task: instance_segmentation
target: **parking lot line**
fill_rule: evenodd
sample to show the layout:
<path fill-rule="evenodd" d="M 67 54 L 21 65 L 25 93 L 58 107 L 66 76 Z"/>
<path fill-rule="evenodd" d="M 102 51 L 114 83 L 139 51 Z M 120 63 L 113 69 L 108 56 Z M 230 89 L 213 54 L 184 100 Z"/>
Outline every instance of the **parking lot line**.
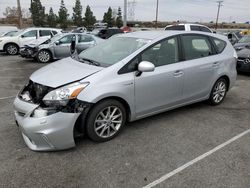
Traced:
<path fill-rule="evenodd" d="M 10 96 L 8 97 L 0 97 L 0 100 L 8 99 L 17 97 L 15 96 Z"/>
<path fill-rule="evenodd" d="M 192 165 L 207 157 L 217 151 L 228 145 L 242 137 L 247 134 L 250 133 L 250 129 L 247 130 L 239 134 L 227 141 L 221 144 L 209 151 L 192 160 L 176 169 L 164 175 L 158 179 L 143 187 L 144 188 L 151 188 L 165 181 L 171 177 L 175 175 Z"/>

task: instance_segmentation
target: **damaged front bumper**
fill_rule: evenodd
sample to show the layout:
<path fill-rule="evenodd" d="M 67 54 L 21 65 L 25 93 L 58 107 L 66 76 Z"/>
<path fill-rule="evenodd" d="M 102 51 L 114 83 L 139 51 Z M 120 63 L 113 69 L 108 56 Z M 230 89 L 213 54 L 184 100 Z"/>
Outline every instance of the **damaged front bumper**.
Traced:
<path fill-rule="evenodd" d="M 19 126 L 22 133 L 23 138 L 26 144 L 31 150 L 40 151 L 61 150 L 70 148 L 75 146 L 74 137 L 74 125 L 80 114 L 81 113 L 72 113 L 60 112 L 60 111 L 49 114 L 44 113 L 47 110 L 43 110 L 42 115 L 40 110 L 38 105 L 27 102 L 22 100 L 17 97 L 14 102 L 15 116 L 17 123 Z M 34 112 L 39 109 L 40 112 Z M 36 113 L 40 114 L 41 115 L 35 115 Z"/>

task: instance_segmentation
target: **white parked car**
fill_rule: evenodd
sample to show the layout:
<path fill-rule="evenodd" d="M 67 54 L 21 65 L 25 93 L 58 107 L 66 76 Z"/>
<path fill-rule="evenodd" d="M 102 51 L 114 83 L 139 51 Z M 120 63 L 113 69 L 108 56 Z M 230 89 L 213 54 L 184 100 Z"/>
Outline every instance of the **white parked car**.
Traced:
<path fill-rule="evenodd" d="M 206 26 L 198 24 L 178 24 L 176 25 L 169 25 L 165 27 L 165 30 L 174 30 L 189 31 L 198 31 L 212 33 L 214 32 L 209 28 Z"/>
<path fill-rule="evenodd" d="M 22 47 L 25 45 L 30 43 L 30 41 L 37 40 L 46 40 L 59 33 L 61 33 L 61 29 L 49 28 L 28 28 L 17 32 L 14 36 L 10 36 L 2 37 L 0 40 L 0 51 L 6 52 L 6 53 L 10 55 L 14 55 L 18 54 L 20 47 Z"/>

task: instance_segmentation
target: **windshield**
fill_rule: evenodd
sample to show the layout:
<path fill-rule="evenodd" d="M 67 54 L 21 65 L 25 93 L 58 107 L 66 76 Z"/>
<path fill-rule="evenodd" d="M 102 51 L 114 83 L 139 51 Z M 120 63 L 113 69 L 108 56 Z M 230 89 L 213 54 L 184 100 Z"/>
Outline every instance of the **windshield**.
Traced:
<path fill-rule="evenodd" d="M 24 29 L 22 30 L 21 30 L 15 33 L 13 36 L 17 36 L 21 34 L 26 30 Z"/>
<path fill-rule="evenodd" d="M 86 59 L 91 60 L 95 62 L 97 62 L 101 65 L 105 66 L 109 66 L 114 64 L 125 58 L 149 42 L 149 40 L 129 37 L 113 37 L 106 41 L 86 50 L 82 52 L 79 56 L 80 59 Z"/>
<path fill-rule="evenodd" d="M 239 42 L 240 43 L 250 43 L 250 34 L 249 36 L 245 36 L 240 39 Z"/>

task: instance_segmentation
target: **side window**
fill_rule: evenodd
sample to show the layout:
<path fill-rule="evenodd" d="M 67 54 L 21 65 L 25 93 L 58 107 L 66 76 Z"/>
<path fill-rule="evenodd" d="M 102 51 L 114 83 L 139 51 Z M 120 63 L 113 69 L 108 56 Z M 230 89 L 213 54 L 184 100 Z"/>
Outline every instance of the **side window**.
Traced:
<path fill-rule="evenodd" d="M 200 31 L 200 26 L 192 25 L 190 26 L 191 30 L 192 31 Z"/>
<path fill-rule="evenodd" d="M 72 41 L 72 39 L 74 35 L 69 35 L 65 36 L 59 40 L 60 44 L 70 44 Z"/>
<path fill-rule="evenodd" d="M 122 74 L 136 71 L 137 69 L 137 67 L 139 63 L 139 58 L 137 57 L 135 58 L 124 66 L 123 68 L 119 70 L 118 74 Z"/>
<path fill-rule="evenodd" d="M 47 36 L 51 36 L 51 31 L 49 30 L 39 30 L 39 36 L 42 37 Z"/>
<path fill-rule="evenodd" d="M 33 30 L 29 31 L 23 34 L 22 36 L 23 38 L 30 37 L 37 37 L 37 30 Z"/>
<path fill-rule="evenodd" d="M 224 50 L 226 46 L 226 42 L 222 40 L 216 38 L 212 38 L 212 39 L 214 42 L 216 46 L 218 54 L 219 53 L 220 53 Z"/>
<path fill-rule="evenodd" d="M 211 44 L 206 36 L 194 35 L 186 35 L 182 36 L 182 41 L 185 55 L 185 59 L 188 60 L 200 58 L 205 57 L 212 55 L 213 55 L 213 52 Z"/>
<path fill-rule="evenodd" d="M 52 31 L 53 35 L 56 35 L 57 33 L 57 31 L 53 30 Z"/>
<path fill-rule="evenodd" d="M 208 28 L 204 27 L 201 26 L 200 29 L 201 31 L 211 33 L 211 32 Z"/>
<path fill-rule="evenodd" d="M 163 41 L 148 49 L 141 54 L 141 57 L 142 61 L 148 61 L 154 64 L 156 67 L 166 65 L 175 63 L 179 61 L 178 44 L 177 36 L 173 38 L 169 39 Z"/>
<path fill-rule="evenodd" d="M 183 25 L 178 25 L 174 26 L 166 27 L 165 30 L 180 30 L 184 31 L 185 30 L 185 26 Z"/>
<path fill-rule="evenodd" d="M 79 43 L 83 43 L 90 42 L 94 40 L 91 36 L 85 35 L 78 35 L 78 41 Z"/>

